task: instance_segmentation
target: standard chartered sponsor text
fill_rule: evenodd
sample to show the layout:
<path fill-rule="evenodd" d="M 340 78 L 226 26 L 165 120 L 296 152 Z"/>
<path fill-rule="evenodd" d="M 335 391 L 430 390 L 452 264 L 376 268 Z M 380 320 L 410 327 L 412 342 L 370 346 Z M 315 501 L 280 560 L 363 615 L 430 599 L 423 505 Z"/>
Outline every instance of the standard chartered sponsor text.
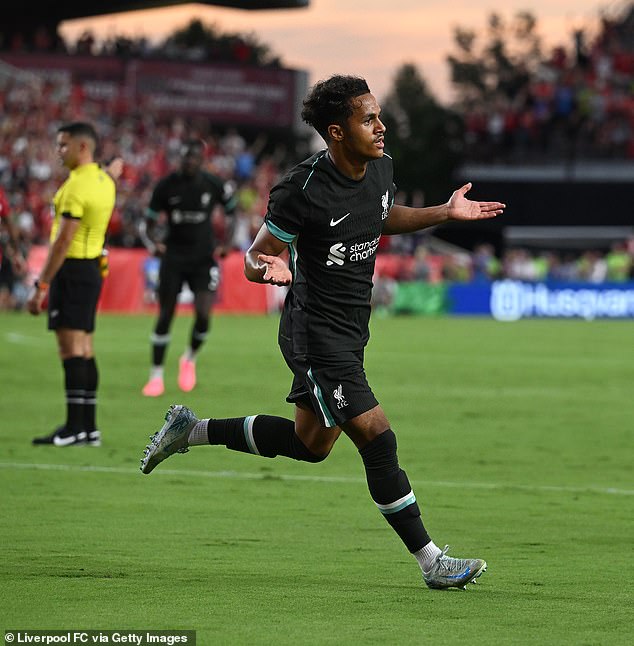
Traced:
<path fill-rule="evenodd" d="M 380 236 L 368 242 L 353 244 L 350 248 L 350 261 L 355 262 L 361 260 L 365 260 L 375 253 L 380 241 Z"/>

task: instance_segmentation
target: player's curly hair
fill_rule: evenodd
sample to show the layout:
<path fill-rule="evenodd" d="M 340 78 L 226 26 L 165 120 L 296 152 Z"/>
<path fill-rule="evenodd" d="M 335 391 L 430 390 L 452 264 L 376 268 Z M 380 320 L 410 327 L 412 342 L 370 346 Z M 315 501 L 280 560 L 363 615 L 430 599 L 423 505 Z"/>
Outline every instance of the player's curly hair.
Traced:
<path fill-rule="evenodd" d="M 306 123 L 311 125 L 327 142 L 329 138 L 327 130 L 329 125 L 334 124 L 342 125 L 345 120 L 353 114 L 351 99 L 370 92 L 366 80 L 360 77 L 339 75 L 335 75 L 316 83 L 303 103 L 302 118 Z"/>

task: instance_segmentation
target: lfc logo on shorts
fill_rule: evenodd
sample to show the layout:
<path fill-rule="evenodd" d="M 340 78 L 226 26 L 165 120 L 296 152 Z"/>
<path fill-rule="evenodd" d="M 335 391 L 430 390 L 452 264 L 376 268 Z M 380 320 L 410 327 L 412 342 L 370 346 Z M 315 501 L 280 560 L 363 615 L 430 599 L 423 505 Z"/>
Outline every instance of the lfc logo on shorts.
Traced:
<path fill-rule="evenodd" d="M 337 388 L 333 391 L 333 395 L 337 402 L 337 408 L 340 409 L 348 405 L 342 392 L 342 386 L 340 383 Z"/>

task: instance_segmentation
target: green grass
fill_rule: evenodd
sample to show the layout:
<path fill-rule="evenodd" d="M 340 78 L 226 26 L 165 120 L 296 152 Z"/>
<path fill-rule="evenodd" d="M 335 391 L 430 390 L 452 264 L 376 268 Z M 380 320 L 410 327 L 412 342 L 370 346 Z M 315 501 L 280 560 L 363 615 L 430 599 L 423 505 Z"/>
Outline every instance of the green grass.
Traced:
<path fill-rule="evenodd" d="M 198 447 L 163 464 L 150 476 L 141 476 L 137 465 L 148 435 L 159 427 L 169 403 L 186 403 L 201 416 L 241 416 L 260 412 L 290 416 L 293 409 L 283 401 L 291 379 L 276 346 L 276 318 L 218 317 L 198 366 L 200 387 L 186 396 L 176 389 L 176 363 L 189 331 L 189 316 L 176 320 L 167 365 L 167 394 L 157 401 L 139 395 L 148 371 L 151 317 L 100 316 L 96 343 L 101 374 L 99 421 L 105 438 L 102 449 L 31 447 L 31 437 L 49 431 L 63 419 L 62 376 L 52 335 L 45 331 L 45 319 L 7 313 L 0 315 L 0 482 L 1 542 L 0 629 L 195 629 L 199 644 L 577 644 L 630 644 L 633 618 L 631 581 L 634 505 L 633 449 L 634 381 L 631 322 L 529 321 L 507 324 L 475 319 L 376 319 L 366 359 L 368 377 L 397 434 L 400 460 L 414 486 L 428 528 L 438 544 L 452 543 L 455 555 L 483 556 L 490 570 L 468 591 L 432 592 L 423 587 L 418 567 L 377 512 L 368 495 L 360 460 L 352 444 L 343 436 L 326 462 L 314 465 L 237 454 L 220 447 Z"/>

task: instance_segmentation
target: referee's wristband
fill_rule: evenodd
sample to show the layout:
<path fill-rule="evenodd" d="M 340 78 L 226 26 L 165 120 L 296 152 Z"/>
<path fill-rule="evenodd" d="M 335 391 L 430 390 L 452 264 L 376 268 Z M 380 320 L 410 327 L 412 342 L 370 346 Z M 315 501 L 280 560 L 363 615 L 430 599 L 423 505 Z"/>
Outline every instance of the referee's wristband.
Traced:
<path fill-rule="evenodd" d="M 49 284 L 38 279 L 34 281 L 34 285 L 35 289 L 42 292 L 46 292 L 49 288 Z"/>

